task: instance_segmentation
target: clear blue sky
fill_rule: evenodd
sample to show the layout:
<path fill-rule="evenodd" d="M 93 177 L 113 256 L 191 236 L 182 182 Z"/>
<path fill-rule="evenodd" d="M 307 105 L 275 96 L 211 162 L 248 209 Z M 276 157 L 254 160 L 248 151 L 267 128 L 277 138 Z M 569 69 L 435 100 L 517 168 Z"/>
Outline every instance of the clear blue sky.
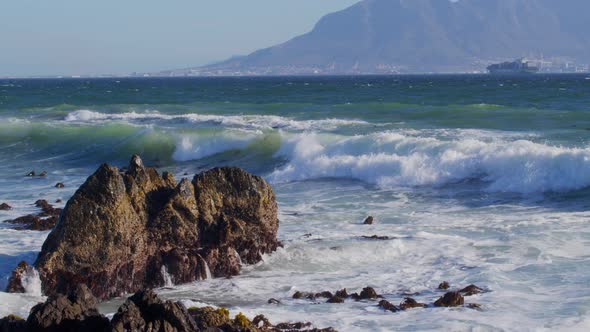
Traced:
<path fill-rule="evenodd" d="M 135 71 L 154 71 L 195 66 L 225 59 L 233 55 L 247 54 L 257 49 L 273 45 L 310 30 L 321 16 L 350 6 L 359 0 L 111 0 L 0 0 L 0 76 L 60 75 L 93 74 L 123 74 Z"/>

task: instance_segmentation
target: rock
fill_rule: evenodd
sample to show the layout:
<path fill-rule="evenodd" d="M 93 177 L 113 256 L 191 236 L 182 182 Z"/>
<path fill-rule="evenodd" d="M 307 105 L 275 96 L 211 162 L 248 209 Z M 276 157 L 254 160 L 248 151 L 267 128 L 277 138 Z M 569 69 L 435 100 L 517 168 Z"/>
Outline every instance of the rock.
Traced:
<path fill-rule="evenodd" d="M 372 236 L 363 236 L 361 237 L 365 239 L 378 240 L 388 240 L 391 238 L 387 236 L 382 236 L 374 235 Z"/>
<path fill-rule="evenodd" d="M 358 298 L 358 299 L 362 300 L 367 299 L 376 299 L 380 297 L 373 288 L 369 287 L 365 287 L 361 292 Z"/>
<path fill-rule="evenodd" d="M 265 316 L 260 314 L 261 315 L 257 315 L 252 321 L 252 323 L 255 327 L 260 328 L 267 329 L 267 330 L 272 328 L 272 324 L 270 322 Z"/>
<path fill-rule="evenodd" d="M 272 298 L 268 300 L 267 303 L 270 304 L 277 304 L 277 305 L 281 304 L 281 301 L 280 301 L 276 299 Z"/>
<path fill-rule="evenodd" d="M 56 188 L 63 188 L 66 186 L 62 183 L 60 182 L 56 184 L 55 187 Z"/>
<path fill-rule="evenodd" d="M 36 171 L 32 171 L 28 173 L 24 176 L 29 177 L 34 177 L 36 173 L 34 172 Z"/>
<path fill-rule="evenodd" d="M 133 156 L 126 173 L 121 174 L 115 166 L 103 165 L 81 186 L 67 203 L 60 217 L 60 221 L 46 239 L 35 265 L 40 274 L 43 292 L 47 295 L 70 292 L 77 284 L 83 283 L 89 286 L 94 295 L 101 300 L 148 288 L 163 286 L 166 282 L 161 272 L 164 266 L 173 281 L 178 284 L 206 278 L 209 273 L 215 277 L 227 277 L 238 274 L 242 263 L 253 264 L 261 260 L 263 254 L 273 252 L 279 244 L 276 237 L 278 227 L 277 206 L 272 188 L 262 179 L 237 168 L 216 168 L 198 175 L 191 182 L 186 179 L 177 184 L 171 174 L 164 172 L 161 177 L 154 168 L 145 168 L 139 156 Z"/>
<path fill-rule="evenodd" d="M 200 330 L 205 330 L 209 328 L 213 328 L 225 325 L 230 324 L 230 315 L 228 310 L 224 308 L 215 309 L 211 307 L 204 307 L 200 308 L 192 308 L 188 309 L 189 314 L 191 315 Z"/>
<path fill-rule="evenodd" d="M 96 308 L 97 301 L 92 295 L 89 289 L 84 285 L 78 285 L 76 289 L 68 296 L 60 295 L 49 297 L 45 303 L 41 303 L 33 307 L 26 323 L 28 332 L 39 331 L 46 331 L 50 332 L 55 331 L 83 331 L 96 332 L 109 331 L 109 320 L 104 316 L 100 314 Z"/>
<path fill-rule="evenodd" d="M 26 330 L 26 321 L 20 317 L 15 315 L 8 315 L 0 320 L 0 332 L 25 332 Z"/>
<path fill-rule="evenodd" d="M 349 296 L 346 288 L 343 289 L 338 291 L 336 291 L 335 296 L 337 296 L 343 298 L 347 298 Z"/>
<path fill-rule="evenodd" d="M 44 177 L 48 174 L 46 173 L 48 172 L 44 171 L 37 176 L 42 177 Z"/>
<path fill-rule="evenodd" d="M 375 219 L 371 216 L 369 216 L 364 220 L 363 224 L 368 225 L 372 225 L 374 220 Z"/>
<path fill-rule="evenodd" d="M 425 308 L 427 304 L 419 303 L 414 299 L 409 297 L 404 298 L 404 302 L 400 303 L 400 308 L 404 310 L 414 308 Z"/>
<path fill-rule="evenodd" d="M 475 285 L 472 284 L 458 291 L 461 293 L 463 293 L 464 296 L 470 296 L 481 293 L 483 289 L 482 289 Z"/>
<path fill-rule="evenodd" d="M 9 204 L 5 203 L 1 203 L 3 204 L 0 204 L 0 211 L 3 211 L 12 210 L 12 208 Z"/>
<path fill-rule="evenodd" d="M 401 310 L 400 308 L 385 300 L 381 300 L 378 305 L 380 307 L 384 309 L 392 312 L 396 312 Z"/>
<path fill-rule="evenodd" d="M 443 296 L 436 301 L 434 303 L 435 306 L 442 307 L 453 307 L 460 306 L 464 304 L 464 297 L 458 292 L 448 292 Z"/>
<path fill-rule="evenodd" d="M 57 203 L 62 203 L 62 200 L 60 199 L 58 199 L 54 202 Z"/>
<path fill-rule="evenodd" d="M 13 271 L 8 281 L 6 292 L 11 293 L 24 293 L 27 291 L 24 287 L 24 280 L 27 276 L 32 274 L 33 268 L 29 264 L 22 260 Z"/>
<path fill-rule="evenodd" d="M 163 301 L 150 289 L 145 291 L 140 291 L 129 297 L 112 318 L 111 325 L 113 332 L 136 331 L 200 331 L 196 323 L 189 313 L 185 306 L 179 302 Z"/>
<path fill-rule="evenodd" d="M 51 216 L 46 218 L 42 218 L 38 216 L 30 215 L 25 216 L 21 217 L 11 220 L 7 220 L 4 222 L 17 225 L 22 225 L 16 229 L 23 230 L 30 230 L 43 231 L 52 229 L 58 221 L 58 216 Z"/>
<path fill-rule="evenodd" d="M 471 309 L 475 309 L 477 310 L 481 309 L 481 305 L 476 303 L 470 303 L 466 305 L 468 306 L 467 307 Z"/>
<path fill-rule="evenodd" d="M 345 303 L 344 298 L 335 295 L 328 299 L 327 303 Z"/>
<path fill-rule="evenodd" d="M 298 291 L 293 294 L 293 299 L 308 299 L 313 300 L 316 298 L 316 294 L 313 293 L 303 292 Z"/>
<path fill-rule="evenodd" d="M 443 282 L 439 284 L 438 289 L 441 290 L 446 290 L 450 288 L 450 284 L 446 281 L 443 281 Z"/>

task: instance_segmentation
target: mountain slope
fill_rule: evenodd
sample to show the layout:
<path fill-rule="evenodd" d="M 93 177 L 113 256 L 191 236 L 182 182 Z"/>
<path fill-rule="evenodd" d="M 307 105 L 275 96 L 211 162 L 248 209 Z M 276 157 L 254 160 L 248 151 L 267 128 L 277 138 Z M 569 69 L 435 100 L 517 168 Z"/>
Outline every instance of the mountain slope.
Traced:
<path fill-rule="evenodd" d="M 563 57 L 582 62 L 590 62 L 590 33 L 586 23 L 590 13 L 590 0 L 462 0 L 455 2 L 444 0 L 365 0 L 342 11 L 328 15 L 321 19 L 312 31 L 282 44 L 255 52 L 245 57 L 236 58 L 205 68 L 211 70 L 265 73 L 295 73 L 318 72 L 327 73 L 428 72 L 461 71 L 484 68 L 488 62 L 527 56 Z"/>

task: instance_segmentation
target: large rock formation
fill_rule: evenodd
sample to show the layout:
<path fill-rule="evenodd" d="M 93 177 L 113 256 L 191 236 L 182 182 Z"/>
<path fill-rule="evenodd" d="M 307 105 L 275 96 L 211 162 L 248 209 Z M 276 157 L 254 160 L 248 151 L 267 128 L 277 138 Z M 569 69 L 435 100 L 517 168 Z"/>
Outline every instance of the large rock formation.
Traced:
<path fill-rule="evenodd" d="M 184 178 L 178 185 L 171 174 L 165 172 L 161 177 L 155 169 L 144 167 L 139 156 L 133 156 L 127 171 L 123 173 L 117 168 L 104 164 L 83 184 L 65 206 L 58 223 L 45 242 L 35 264 L 40 274 L 43 291 L 46 295 L 69 292 L 79 284 L 86 284 L 97 298 L 104 299 L 143 289 L 165 285 L 167 279 L 175 283 L 184 283 L 212 276 L 223 277 L 239 274 L 241 262 L 254 263 L 260 260 L 262 254 L 271 252 L 279 246 L 276 237 L 278 227 L 277 206 L 272 189 L 264 180 L 237 168 L 217 168 L 196 176 L 192 182 Z"/>

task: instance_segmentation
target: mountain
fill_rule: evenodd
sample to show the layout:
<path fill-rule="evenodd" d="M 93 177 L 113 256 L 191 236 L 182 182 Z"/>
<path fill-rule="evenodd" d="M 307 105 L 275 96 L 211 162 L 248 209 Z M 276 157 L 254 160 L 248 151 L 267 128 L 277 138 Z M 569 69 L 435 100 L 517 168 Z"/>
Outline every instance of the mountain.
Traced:
<path fill-rule="evenodd" d="M 200 68 L 200 72 L 236 74 L 375 73 L 408 72 L 463 72 L 483 69 L 491 62 L 526 57 L 558 59 L 580 63 L 590 63 L 590 31 L 587 22 L 590 17 L 590 0 L 468 0 L 452 1 L 446 0 L 364 0 L 344 10 L 323 17 L 310 32 L 278 45 L 257 51 L 247 56 L 235 58 L 210 66 Z"/>

